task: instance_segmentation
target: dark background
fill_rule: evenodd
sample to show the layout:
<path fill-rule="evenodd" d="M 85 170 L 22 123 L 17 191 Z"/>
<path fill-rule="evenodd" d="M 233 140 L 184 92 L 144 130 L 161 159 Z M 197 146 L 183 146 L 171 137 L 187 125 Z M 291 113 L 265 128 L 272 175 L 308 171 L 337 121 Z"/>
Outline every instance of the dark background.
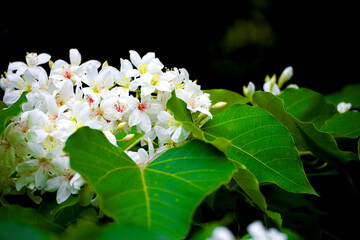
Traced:
<path fill-rule="evenodd" d="M 183 67 L 187 69 L 192 80 L 198 79 L 203 88 L 224 88 L 242 92 L 242 85 L 247 85 L 248 81 L 253 81 L 258 89 L 262 89 L 262 85 L 266 74 L 279 76 L 283 69 L 290 65 L 294 67 L 294 76 L 291 82 L 303 87 L 307 87 L 322 93 L 329 93 L 340 89 L 344 84 L 359 82 L 357 68 L 359 61 L 359 19 L 355 2 L 339 1 L 296 1 L 245 0 L 241 1 L 208 1 L 203 3 L 185 4 L 181 2 L 166 2 L 156 5 L 151 2 L 140 3 L 114 2 L 89 2 L 76 6 L 73 2 L 55 2 L 48 5 L 8 6 L 2 9 L 0 35 L 0 71 L 6 71 L 8 63 L 14 61 L 25 61 L 25 52 L 49 53 L 54 61 L 59 58 L 69 62 L 69 48 L 78 48 L 82 56 L 83 62 L 90 59 L 107 60 L 111 66 L 119 67 L 119 58 L 129 58 L 129 50 L 137 50 L 141 56 L 150 51 L 154 51 L 166 67 Z"/>

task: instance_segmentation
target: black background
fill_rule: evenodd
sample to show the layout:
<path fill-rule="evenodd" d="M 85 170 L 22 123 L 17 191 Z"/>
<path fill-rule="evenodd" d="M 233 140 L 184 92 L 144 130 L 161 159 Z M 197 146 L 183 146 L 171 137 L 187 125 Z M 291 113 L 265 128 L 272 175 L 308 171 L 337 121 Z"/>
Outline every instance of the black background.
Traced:
<path fill-rule="evenodd" d="M 78 4 L 71 2 L 54 3 L 49 5 L 9 6 L 3 7 L 0 32 L 0 71 L 6 71 L 9 62 L 24 60 L 26 52 L 49 53 L 54 61 L 59 58 L 69 61 L 69 48 L 78 48 L 82 56 L 83 62 L 90 59 L 107 60 L 111 66 L 119 67 L 119 58 L 129 58 L 129 50 L 137 50 L 141 56 L 152 50 L 166 67 L 184 67 L 189 71 L 191 80 L 197 79 L 203 88 L 224 88 L 242 92 L 242 86 L 252 80 L 260 90 L 266 74 L 279 76 L 283 69 L 290 65 L 294 67 L 294 76 L 291 82 L 303 87 L 307 87 L 322 93 L 329 93 L 340 89 L 344 84 L 358 82 L 359 22 L 355 6 L 345 1 L 289 1 L 247 0 L 245 1 L 222 1 L 188 4 L 181 2 L 167 2 L 157 5 L 153 3 L 101 2 Z M 232 47 L 225 40 L 228 32 L 239 26 L 238 33 L 232 40 L 239 46 Z"/>

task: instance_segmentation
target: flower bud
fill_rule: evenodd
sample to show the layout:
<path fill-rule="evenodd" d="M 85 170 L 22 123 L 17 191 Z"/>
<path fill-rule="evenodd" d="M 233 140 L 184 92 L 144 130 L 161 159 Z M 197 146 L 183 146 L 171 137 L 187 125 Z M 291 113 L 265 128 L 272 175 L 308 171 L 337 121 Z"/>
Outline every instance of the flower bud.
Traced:
<path fill-rule="evenodd" d="M 279 88 L 281 88 L 285 82 L 286 82 L 292 78 L 293 74 L 293 69 L 290 65 L 289 67 L 285 68 L 279 78 L 278 83 Z"/>
<path fill-rule="evenodd" d="M 210 107 L 213 109 L 218 109 L 223 107 L 227 105 L 227 102 L 218 102 Z"/>
<path fill-rule="evenodd" d="M 49 68 L 52 69 L 53 63 L 54 65 L 53 61 L 49 60 L 48 65 L 49 63 Z"/>
<path fill-rule="evenodd" d="M 135 135 L 136 134 L 130 134 L 126 135 L 123 139 L 120 140 L 123 141 L 129 141 L 133 139 Z"/>
<path fill-rule="evenodd" d="M 245 86 L 243 86 L 243 93 L 247 98 L 252 99 L 252 95 L 254 94 L 255 90 L 255 85 L 251 82 L 250 81 L 247 87 Z"/>
<path fill-rule="evenodd" d="M 121 130 L 124 129 L 127 123 L 128 122 L 122 122 L 119 124 L 118 125 L 115 131 L 116 132 Z"/>

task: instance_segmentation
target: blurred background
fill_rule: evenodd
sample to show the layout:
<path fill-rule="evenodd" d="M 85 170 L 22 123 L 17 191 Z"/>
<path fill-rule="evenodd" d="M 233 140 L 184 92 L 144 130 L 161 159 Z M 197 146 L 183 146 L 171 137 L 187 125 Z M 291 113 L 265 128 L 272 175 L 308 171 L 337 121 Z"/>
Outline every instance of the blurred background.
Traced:
<path fill-rule="evenodd" d="M 178 2 L 165 2 L 159 5 L 149 2 L 132 4 L 128 2 L 99 2 L 76 5 L 72 2 L 55 3 L 49 8 L 44 5 L 37 5 L 33 2 L 28 5 L 3 7 L 0 26 L 0 72 L 6 71 L 8 63 L 14 61 L 25 61 L 26 52 L 49 53 L 53 60 L 62 59 L 69 62 L 69 48 L 78 48 L 82 56 L 83 62 L 90 59 L 107 60 L 111 66 L 119 67 L 120 58 L 129 58 L 129 50 L 137 50 L 141 56 L 152 50 L 166 67 L 187 68 L 192 80 L 197 79 L 204 89 L 215 88 L 225 88 L 242 93 L 242 86 L 251 81 L 255 83 L 257 89 L 261 89 L 266 74 L 279 76 L 284 68 L 290 65 L 294 67 L 294 76 L 291 82 L 303 87 L 307 87 L 322 93 L 328 93 L 338 90 L 346 83 L 359 82 L 357 70 L 359 52 L 359 17 L 356 13 L 355 2 L 321 1 L 243 0 L 241 1 L 217 1 L 188 5 Z"/>

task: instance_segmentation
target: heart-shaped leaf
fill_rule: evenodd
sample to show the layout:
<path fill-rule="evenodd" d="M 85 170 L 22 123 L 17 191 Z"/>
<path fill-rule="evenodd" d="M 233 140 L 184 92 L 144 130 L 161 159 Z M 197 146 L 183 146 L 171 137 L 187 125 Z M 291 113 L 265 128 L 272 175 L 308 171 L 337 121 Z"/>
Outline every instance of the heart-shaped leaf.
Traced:
<path fill-rule="evenodd" d="M 64 150 L 69 154 L 72 168 L 79 172 L 94 188 L 100 199 L 100 205 L 105 213 L 116 221 L 134 224 L 152 231 L 161 231 L 166 233 L 174 239 L 184 237 L 188 230 L 192 216 L 196 208 L 207 195 L 229 181 L 236 168 L 220 151 L 208 144 L 198 140 L 189 142 L 181 147 L 171 149 L 165 152 L 145 167 L 138 167 L 121 149 L 110 144 L 101 131 L 85 127 L 77 130 L 68 140 Z"/>

